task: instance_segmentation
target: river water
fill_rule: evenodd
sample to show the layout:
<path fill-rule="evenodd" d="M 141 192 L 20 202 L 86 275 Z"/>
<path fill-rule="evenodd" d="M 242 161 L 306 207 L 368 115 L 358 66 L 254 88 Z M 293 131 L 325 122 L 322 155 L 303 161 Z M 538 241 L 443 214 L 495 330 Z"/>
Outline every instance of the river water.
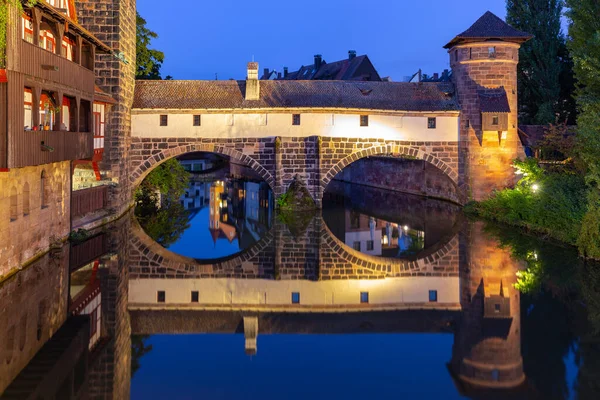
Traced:
<path fill-rule="evenodd" d="M 508 228 L 468 219 L 451 203 L 335 181 L 327 188 L 321 212 L 278 215 L 274 210 L 275 198 L 267 185 L 241 166 L 221 165 L 208 171 L 195 171 L 184 196 L 143 215 L 128 215 L 81 240 L 55 249 L 0 285 L 0 398 L 231 399 L 357 399 L 361 398 L 460 399 L 600 399 L 600 268 L 581 262 L 574 250 L 527 236 Z"/>

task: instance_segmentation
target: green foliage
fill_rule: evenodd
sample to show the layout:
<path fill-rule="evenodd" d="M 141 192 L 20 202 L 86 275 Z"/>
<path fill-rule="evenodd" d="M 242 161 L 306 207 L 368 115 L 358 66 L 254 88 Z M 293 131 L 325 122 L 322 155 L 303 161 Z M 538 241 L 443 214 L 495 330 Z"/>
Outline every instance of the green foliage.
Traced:
<path fill-rule="evenodd" d="M 136 207 L 135 213 L 137 218 L 145 232 L 154 240 L 158 243 L 167 248 L 174 243 L 177 242 L 185 230 L 190 226 L 188 222 L 188 213 L 180 203 L 174 202 L 160 208 L 154 207 Z"/>
<path fill-rule="evenodd" d="M 5 63 L 7 40 L 7 32 L 9 16 L 9 11 L 10 7 L 14 7 L 18 9 L 19 14 L 23 12 L 23 6 L 21 0 L 0 0 L 0 69 L 5 68 Z M 27 5 L 31 6 L 35 5 L 39 0 L 29 0 Z"/>
<path fill-rule="evenodd" d="M 527 269 L 525 270 L 517 271 L 517 281 L 513 286 L 522 293 L 537 293 L 541 288 L 543 272 L 542 264 L 538 257 L 537 252 L 530 252 L 523 258 L 527 263 Z"/>
<path fill-rule="evenodd" d="M 572 64 L 561 28 L 562 0 L 507 0 L 507 22 L 516 28 L 532 34 L 534 38 L 523 44 L 519 52 L 518 78 L 519 106 L 520 122 L 528 124 L 539 124 L 544 125 L 554 122 L 558 114 L 561 120 L 566 120 L 569 116 L 574 117 L 575 111 L 572 95 L 574 87 Z"/>
<path fill-rule="evenodd" d="M 580 234 L 577 241 L 577 245 L 581 254 L 588 257 L 600 260 L 600 194 L 598 190 L 592 189 L 588 196 L 587 212 L 584 216 L 582 221 Z"/>
<path fill-rule="evenodd" d="M 507 189 L 497 192 L 487 200 L 469 205 L 465 210 L 476 213 L 484 218 L 522 227 L 535 232 L 546 234 L 556 239 L 573 245 L 577 243 L 583 218 L 586 212 L 586 198 L 587 190 L 584 180 L 580 175 L 572 174 L 544 173 L 532 158 L 522 162 L 514 162 L 518 172 L 522 172 L 522 178 L 514 189 Z"/>
<path fill-rule="evenodd" d="M 275 205 L 277 210 L 285 210 L 290 208 L 290 198 L 291 196 L 286 192 L 276 198 Z"/>
<path fill-rule="evenodd" d="M 152 40 L 158 38 L 158 34 L 146 27 L 146 20 L 137 13 L 136 16 L 136 26 L 137 30 L 136 35 L 136 79 L 141 79 L 160 80 L 161 78 L 160 70 L 164 59 L 164 52 L 149 48 Z"/>
<path fill-rule="evenodd" d="M 69 240 L 73 243 L 77 243 L 82 242 L 88 239 L 90 235 L 89 231 L 85 229 L 81 228 L 76 231 L 71 231 L 69 235 Z"/>
<path fill-rule="evenodd" d="M 131 335 L 131 379 L 139 369 L 141 365 L 140 360 L 141 358 L 152 350 L 152 345 L 147 345 L 146 341 L 147 342 L 151 335 Z"/>
<path fill-rule="evenodd" d="M 142 190 L 158 191 L 159 192 L 171 200 L 178 199 L 184 194 L 185 190 L 189 185 L 190 174 L 185 170 L 178 160 L 173 158 L 164 162 L 152 171 L 144 180 L 140 186 Z"/>

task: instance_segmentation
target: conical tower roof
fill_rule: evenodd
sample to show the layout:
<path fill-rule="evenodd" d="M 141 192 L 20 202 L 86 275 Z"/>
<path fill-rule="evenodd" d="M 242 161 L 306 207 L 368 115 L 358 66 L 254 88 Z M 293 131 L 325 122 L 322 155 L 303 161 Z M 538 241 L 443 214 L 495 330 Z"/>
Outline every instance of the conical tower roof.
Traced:
<path fill-rule="evenodd" d="M 519 31 L 511 26 L 488 10 L 484 15 L 477 20 L 470 28 L 458 35 L 443 47 L 448 49 L 463 43 L 487 41 L 488 40 L 498 40 L 522 44 L 532 38 L 533 36 L 525 32 Z"/>

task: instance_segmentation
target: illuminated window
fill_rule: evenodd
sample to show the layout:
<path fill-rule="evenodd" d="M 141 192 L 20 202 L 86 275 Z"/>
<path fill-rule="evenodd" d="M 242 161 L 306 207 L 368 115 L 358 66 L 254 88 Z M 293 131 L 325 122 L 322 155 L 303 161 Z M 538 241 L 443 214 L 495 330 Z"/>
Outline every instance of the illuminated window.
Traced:
<path fill-rule="evenodd" d="M 291 296 L 292 304 L 299 304 L 300 302 L 300 293 L 298 292 L 292 292 Z"/>
<path fill-rule="evenodd" d="M 492 125 L 497 126 L 499 123 L 499 117 L 497 116 L 492 116 Z"/>
<path fill-rule="evenodd" d="M 191 302 L 193 302 L 197 303 L 199 300 L 199 292 L 197 291 L 192 291 L 191 294 Z"/>
<path fill-rule="evenodd" d="M 300 114 L 293 114 L 292 117 L 293 117 L 292 124 L 295 125 L 300 125 Z"/>
<path fill-rule="evenodd" d="M 157 294 L 157 302 L 162 303 L 164 303 L 166 299 L 165 291 L 158 291 Z"/>
<path fill-rule="evenodd" d="M 360 295 L 360 302 L 364 304 L 365 303 L 369 303 L 369 293 L 367 292 L 361 292 Z"/>
<path fill-rule="evenodd" d="M 495 370 L 492 370 L 491 374 L 492 376 L 492 380 L 497 381 L 499 380 L 499 371 L 497 369 L 493 369 Z"/>
<path fill-rule="evenodd" d="M 496 47 L 489 47 L 488 50 L 488 54 L 489 58 L 496 58 Z"/>
<path fill-rule="evenodd" d="M 201 126 L 201 116 L 199 115 L 194 115 L 193 118 L 193 126 Z"/>
<path fill-rule="evenodd" d="M 353 242 L 353 249 L 357 251 L 360 251 L 361 249 L 361 243 L 360 241 L 357 241 Z"/>
<path fill-rule="evenodd" d="M 361 127 L 365 127 L 369 126 L 369 116 L 367 115 L 361 115 L 360 118 L 360 125 Z"/>
<path fill-rule="evenodd" d="M 429 117 L 428 120 L 428 129 L 436 129 L 436 118 L 434 117 Z"/>
<path fill-rule="evenodd" d="M 167 126 L 168 124 L 168 116 L 166 115 L 160 115 L 160 126 Z"/>
<path fill-rule="evenodd" d="M 429 290 L 429 302 L 437 302 L 438 299 L 437 294 L 437 290 Z"/>
<path fill-rule="evenodd" d="M 367 251 L 371 251 L 374 250 L 374 241 L 372 240 L 368 240 L 366 243 Z"/>

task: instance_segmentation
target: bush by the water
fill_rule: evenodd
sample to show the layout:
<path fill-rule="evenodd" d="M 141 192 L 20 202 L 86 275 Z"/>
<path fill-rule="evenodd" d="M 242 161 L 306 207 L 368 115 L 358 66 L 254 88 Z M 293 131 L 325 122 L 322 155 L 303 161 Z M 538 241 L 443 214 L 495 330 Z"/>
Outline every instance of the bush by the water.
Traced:
<path fill-rule="evenodd" d="M 561 173 L 553 172 L 548 173 L 542 170 L 534 159 L 529 159 L 525 161 L 515 161 L 515 167 L 522 177 L 516 187 L 495 192 L 489 199 L 478 203 L 470 203 L 466 209 L 484 218 L 522 227 L 528 230 L 544 234 L 559 240 L 576 246 L 582 230 L 582 226 L 588 206 L 588 188 L 583 177 L 575 172 L 565 172 Z"/>

